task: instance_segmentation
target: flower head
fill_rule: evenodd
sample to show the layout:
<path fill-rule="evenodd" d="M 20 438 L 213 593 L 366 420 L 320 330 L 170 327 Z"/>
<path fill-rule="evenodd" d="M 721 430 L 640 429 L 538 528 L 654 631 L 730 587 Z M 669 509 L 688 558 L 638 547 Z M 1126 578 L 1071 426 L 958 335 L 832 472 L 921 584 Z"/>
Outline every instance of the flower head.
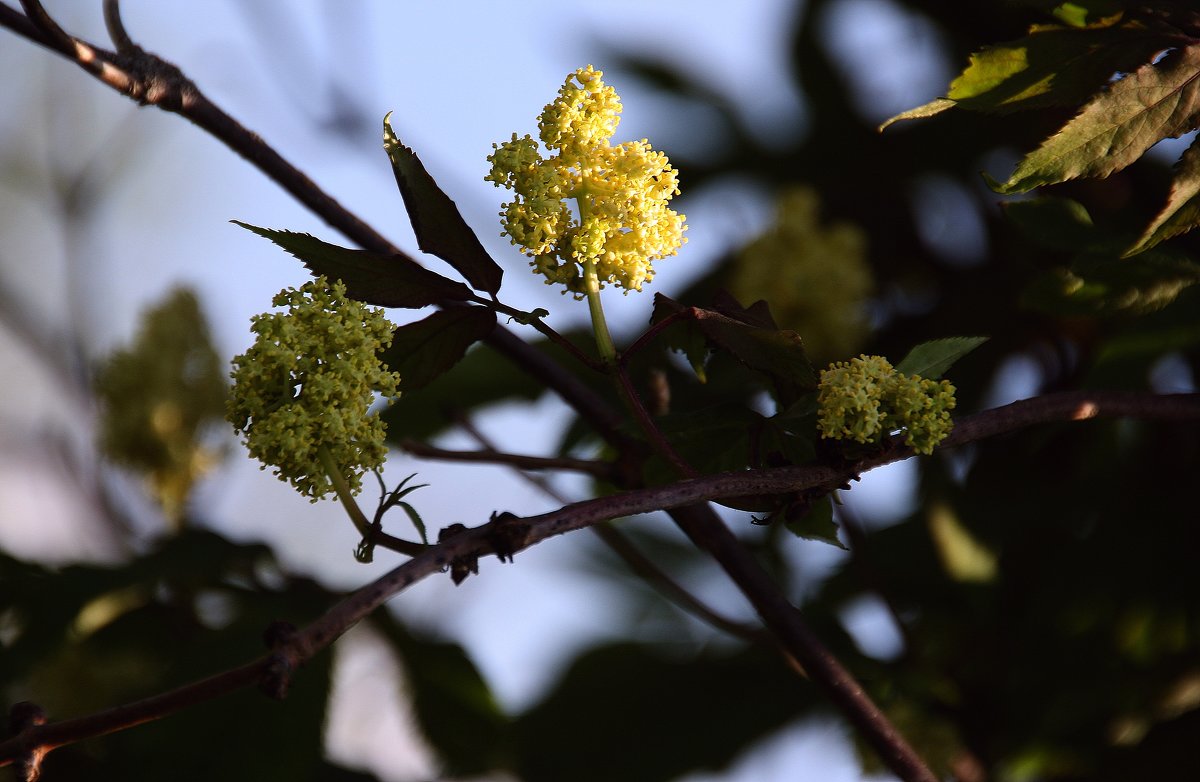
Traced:
<path fill-rule="evenodd" d="M 378 352 L 390 344 L 394 327 L 381 312 L 347 297 L 343 282 L 329 283 L 323 276 L 297 289 L 286 289 L 273 298 L 274 307 L 287 307 L 286 312 L 261 314 L 252 318 L 252 331 L 258 336 L 248 351 L 233 360 L 234 389 L 227 410 L 227 418 L 242 435 L 252 456 L 276 468 L 274 473 L 314 500 L 334 491 L 319 456 L 319 448 L 326 448 L 354 491 L 360 489 L 362 472 L 381 466 L 386 456 L 386 425 L 378 416 L 367 414 L 377 394 L 395 397 L 400 377 L 380 363 Z"/>
<path fill-rule="evenodd" d="M 953 425 L 949 411 L 955 407 L 954 386 L 945 380 L 937 381 L 898 373 L 884 357 L 863 355 L 848 362 L 838 362 L 820 373 L 818 389 L 818 424 L 822 437 L 853 440 L 860 443 L 876 443 L 892 431 L 903 430 L 905 443 L 919 453 L 927 454 L 951 432 Z"/>
<path fill-rule="evenodd" d="M 602 72 L 588 66 L 568 75 L 556 99 L 545 107 L 539 118 L 539 135 L 544 146 L 554 154 L 543 158 L 533 137 L 513 135 L 510 140 L 495 146 L 488 159 L 493 167 L 485 179 L 514 192 L 514 199 L 504 205 L 501 214 L 505 234 L 532 259 L 531 265 L 551 283 L 561 283 L 576 294 L 583 293 L 584 264 L 593 264 L 601 286 L 607 281 L 627 290 L 638 290 L 654 276 L 652 261 L 675 254 L 684 241 L 684 217 L 669 208 L 669 201 L 678 194 L 677 173 L 663 153 L 654 151 L 645 139 L 612 146 L 609 141 L 617 127 L 622 106 L 614 90 L 602 81 Z M 576 199 L 576 213 L 565 201 Z"/>

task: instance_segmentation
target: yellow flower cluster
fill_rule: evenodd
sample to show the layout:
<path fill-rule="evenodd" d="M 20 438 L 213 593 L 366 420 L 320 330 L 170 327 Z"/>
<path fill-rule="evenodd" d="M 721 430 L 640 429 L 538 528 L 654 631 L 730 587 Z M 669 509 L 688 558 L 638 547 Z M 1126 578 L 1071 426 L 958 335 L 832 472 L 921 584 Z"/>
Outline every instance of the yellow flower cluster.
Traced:
<path fill-rule="evenodd" d="M 273 306 L 288 308 L 286 312 L 261 314 L 252 318 L 252 330 L 257 336 L 252 347 L 233 361 L 233 394 L 227 409 L 227 418 L 244 437 L 251 456 L 275 467 L 275 473 L 314 501 L 334 491 L 319 452 L 325 448 L 353 491 L 359 491 L 363 472 L 380 467 L 386 456 L 386 424 L 376 415 L 367 414 L 377 392 L 386 398 L 396 396 L 400 377 L 380 363 L 379 351 L 391 344 L 394 327 L 380 311 L 347 297 L 344 284 L 339 280 L 331 286 L 323 276 L 297 289 L 286 289 L 273 298 Z"/>
<path fill-rule="evenodd" d="M 684 241 L 685 217 L 669 208 L 669 201 L 678 194 L 677 173 L 663 153 L 654 151 L 645 139 L 612 146 L 609 141 L 619 122 L 621 104 L 615 91 L 602 81 L 602 72 L 587 65 L 568 76 L 556 99 L 545 107 L 539 118 L 540 141 L 554 154 L 543 158 L 533 137 L 514 135 L 487 158 L 492 167 L 485 179 L 515 192 L 515 198 L 500 211 L 506 235 L 532 259 L 531 265 L 547 278 L 547 284 L 561 283 L 577 294 L 585 293 L 584 270 L 591 263 L 601 286 L 607 281 L 627 290 L 638 290 L 654 276 L 652 261 L 675 254 Z M 565 202 L 576 199 L 577 216 Z"/>
<path fill-rule="evenodd" d="M 954 386 L 945 380 L 937 381 L 898 373 L 884 357 L 863 355 L 848 362 L 837 362 L 821 372 L 818 390 L 818 424 L 822 437 L 853 440 L 860 443 L 876 443 L 892 431 L 903 430 L 905 443 L 919 453 L 929 454 L 954 428 L 949 411 L 955 407 Z"/>

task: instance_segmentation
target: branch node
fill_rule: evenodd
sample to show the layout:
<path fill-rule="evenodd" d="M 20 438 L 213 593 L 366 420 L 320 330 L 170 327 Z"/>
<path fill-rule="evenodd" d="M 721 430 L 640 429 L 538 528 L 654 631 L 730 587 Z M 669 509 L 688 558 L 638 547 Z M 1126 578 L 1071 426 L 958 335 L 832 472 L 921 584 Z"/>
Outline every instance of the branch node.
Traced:
<path fill-rule="evenodd" d="M 469 575 L 478 574 L 478 557 L 474 555 L 463 555 L 450 561 L 448 565 L 443 565 L 443 572 L 448 568 L 454 585 L 460 585 Z M 440 544 L 450 539 L 467 532 L 467 527 L 460 523 L 454 523 L 440 530 L 438 536 L 438 543 Z"/>
<path fill-rule="evenodd" d="M 28 701 L 14 703 L 9 712 L 9 732 L 18 738 L 29 729 L 47 724 L 46 712 L 35 703 Z M 23 755 L 15 759 L 15 767 L 17 778 L 24 782 L 35 782 L 40 778 L 42 761 L 50 749 L 44 745 L 31 744 Z"/>
<path fill-rule="evenodd" d="M 529 524 L 510 512 L 505 511 L 492 514 L 490 518 L 486 538 L 500 562 L 513 562 L 514 554 L 519 550 L 525 547 L 528 533 L 530 528 Z"/>

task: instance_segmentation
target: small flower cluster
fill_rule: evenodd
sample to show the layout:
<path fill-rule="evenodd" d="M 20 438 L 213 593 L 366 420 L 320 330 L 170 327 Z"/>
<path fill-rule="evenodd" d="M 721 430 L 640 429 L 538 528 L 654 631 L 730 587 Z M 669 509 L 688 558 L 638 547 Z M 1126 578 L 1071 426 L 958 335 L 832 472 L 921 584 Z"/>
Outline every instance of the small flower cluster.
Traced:
<path fill-rule="evenodd" d="M 876 443 L 892 431 L 903 430 L 905 443 L 919 453 L 929 454 L 954 428 L 949 411 L 955 407 L 954 386 L 945 380 L 937 381 L 898 373 L 884 357 L 863 355 L 848 362 L 838 362 L 820 373 L 818 392 L 818 424 L 822 437 L 853 440 L 860 443 Z"/>
<path fill-rule="evenodd" d="M 380 467 L 386 457 L 385 424 L 378 416 L 367 414 L 378 392 L 386 398 L 396 396 L 400 377 L 380 363 L 379 350 L 390 345 L 394 328 L 381 311 L 348 298 L 342 281 L 331 284 L 322 276 L 298 289 L 286 289 L 273 298 L 274 307 L 287 307 L 287 312 L 256 315 L 251 321 L 256 340 L 247 352 L 233 359 L 234 390 L 227 411 L 227 418 L 242 435 L 252 456 L 276 468 L 275 473 L 314 501 L 334 491 L 318 451 L 324 446 L 354 492 L 360 489 L 364 471 Z"/>
<path fill-rule="evenodd" d="M 663 153 L 654 151 L 645 139 L 613 146 L 608 143 L 619 122 L 621 104 L 615 91 L 603 82 L 601 73 L 589 65 L 568 76 L 556 99 L 545 107 L 539 118 L 539 135 L 546 148 L 557 153 L 543 159 L 533 137 L 514 135 L 487 157 L 493 168 L 484 179 L 514 191 L 516 197 L 500 211 L 506 235 L 532 259 L 531 265 L 547 278 L 547 284 L 561 283 L 577 294 L 584 293 L 584 264 L 594 264 L 597 278 L 628 290 L 638 290 L 654 277 L 651 261 L 675 254 L 684 241 L 685 217 L 668 208 L 671 199 L 678 194 L 677 173 Z M 578 220 L 564 201 L 573 197 L 578 203 Z"/>

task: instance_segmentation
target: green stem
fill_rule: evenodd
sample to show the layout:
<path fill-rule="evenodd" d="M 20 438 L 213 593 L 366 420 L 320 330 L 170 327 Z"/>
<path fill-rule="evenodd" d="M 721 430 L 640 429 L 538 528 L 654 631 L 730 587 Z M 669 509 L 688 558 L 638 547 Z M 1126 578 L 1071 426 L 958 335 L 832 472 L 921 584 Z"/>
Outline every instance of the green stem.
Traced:
<path fill-rule="evenodd" d="M 372 536 L 372 525 L 355 501 L 349 485 L 327 446 L 321 445 L 318 449 L 318 457 L 337 494 L 339 499 L 355 527 L 365 540 L 370 540 Z"/>
<path fill-rule="evenodd" d="M 607 326 L 600 297 L 600 289 L 595 261 L 583 263 L 585 293 L 587 297 L 595 339 L 602 362 L 607 366 L 613 365 L 616 360 L 616 350 Z"/>
<path fill-rule="evenodd" d="M 600 287 L 595 258 L 582 261 L 585 294 L 588 301 L 595 340 L 602 363 L 607 367 L 611 367 L 615 362 L 617 353 L 607 326 L 600 297 Z M 585 179 L 575 196 L 579 211 L 581 231 L 587 224 L 590 214 L 588 194 L 591 183 Z"/>

